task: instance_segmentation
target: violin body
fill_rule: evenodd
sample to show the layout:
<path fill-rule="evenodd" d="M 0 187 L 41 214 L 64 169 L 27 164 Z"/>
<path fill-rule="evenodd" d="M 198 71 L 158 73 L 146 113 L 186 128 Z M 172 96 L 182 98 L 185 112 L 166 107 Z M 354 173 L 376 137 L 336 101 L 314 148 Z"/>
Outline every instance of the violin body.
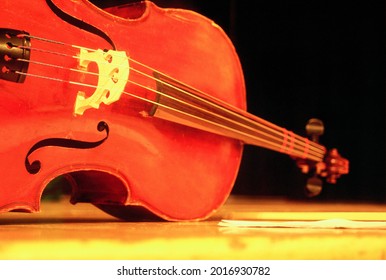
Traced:
<path fill-rule="evenodd" d="M 0 211 L 39 212 L 41 196 L 46 186 L 57 177 L 64 176 L 72 185 L 71 202 L 89 202 L 117 216 L 129 219 L 130 209 L 143 208 L 166 220 L 194 220 L 207 218 L 224 203 L 231 191 L 238 171 L 243 149 L 242 141 L 204 131 L 151 115 L 158 97 L 156 91 L 159 87 L 153 69 L 242 110 L 246 107 L 245 90 L 242 69 L 233 45 L 222 30 L 209 19 L 190 11 L 178 9 L 162 9 L 147 1 L 137 5 L 120 7 L 112 10 L 115 14 L 102 10 L 85 0 L 36 0 L 32 6 L 28 0 L 4 0 L 0 13 L 4 38 L 15 36 L 15 42 L 23 43 L 24 33 L 29 35 L 20 60 L 24 65 L 24 71 L 14 71 L 22 83 L 0 79 L 0 88 L 3 100 L 0 105 L 2 127 L 0 131 Z M 140 69 L 144 76 L 130 70 L 127 81 L 119 77 L 124 94 L 116 94 L 113 89 L 103 91 L 99 99 L 107 101 L 85 107 L 77 106 L 77 102 L 92 99 L 110 68 L 101 65 L 101 57 L 106 56 L 108 50 L 116 50 L 110 56 L 114 62 L 122 54 L 151 67 L 129 66 Z M 113 69 L 115 76 L 127 70 L 126 66 Z M 88 70 L 98 73 L 100 77 L 88 74 Z M 20 34 L 12 34 L 8 30 L 18 30 Z M 9 61 L 9 57 L 1 55 L 0 59 Z M 3 67 L 2 71 L 5 76 L 9 70 Z M 91 54 L 100 57 L 92 61 Z M 116 101 L 108 100 L 115 95 Z M 145 85 L 145 89 L 137 84 Z"/>

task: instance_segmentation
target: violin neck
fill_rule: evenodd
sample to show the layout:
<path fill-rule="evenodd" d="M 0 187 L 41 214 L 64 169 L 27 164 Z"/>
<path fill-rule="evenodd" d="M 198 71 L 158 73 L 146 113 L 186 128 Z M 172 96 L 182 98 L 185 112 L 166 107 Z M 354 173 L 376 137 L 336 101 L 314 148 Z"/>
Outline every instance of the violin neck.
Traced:
<path fill-rule="evenodd" d="M 298 158 L 301 158 L 317 162 L 323 161 L 326 151 L 325 147 L 306 138 L 300 136 L 294 133 L 249 113 L 203 93 L 197 90 L 158 73 L 154 73 L 157 79 L 158 100 L 151 113 L 153 116 L 198 129 L 239 140 L 246 144 L 254 145 L 272 150 Z"/>

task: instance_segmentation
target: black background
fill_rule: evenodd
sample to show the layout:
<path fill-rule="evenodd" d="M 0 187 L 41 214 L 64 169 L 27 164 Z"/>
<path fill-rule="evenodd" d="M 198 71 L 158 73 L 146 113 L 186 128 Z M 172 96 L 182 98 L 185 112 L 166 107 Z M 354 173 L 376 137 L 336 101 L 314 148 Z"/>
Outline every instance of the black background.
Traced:
<path fill-rule="evenodd" d="M 248 111 L 276 124 L 300 134 L 304 134 L 304 126 L 309 118 L 317 117 L 324 121 L 326 129 L 321 141 L 324 146 L 338 148 L 341 154 L 350 160 L 350 174 L 341 178 L 336 186 L 326 185 L 318 200 L 367 200 L 379 202 L 386 202 L 385 163 L 385 81 L 384 64 L 385 38 L 384 1 L 286 1 L 264 0 L 250 1 L 244 0 L 172 1 L 153 1 L 160 7 L 176 7 L 194 10 L 212 19 L 224 29 L 234 43 L 243 67 L 247 92 Z M 286 156 L 254 147 L 246 146 L 241 168 L 233 192 L 239 194 L 281 196 L 303 198 L 303 193 L 300 187 L 302 179 L 293 161 Z M 92 2 L 103 7 L 132 2 L 128 0 L 116 1 L 93 0 Z"/>

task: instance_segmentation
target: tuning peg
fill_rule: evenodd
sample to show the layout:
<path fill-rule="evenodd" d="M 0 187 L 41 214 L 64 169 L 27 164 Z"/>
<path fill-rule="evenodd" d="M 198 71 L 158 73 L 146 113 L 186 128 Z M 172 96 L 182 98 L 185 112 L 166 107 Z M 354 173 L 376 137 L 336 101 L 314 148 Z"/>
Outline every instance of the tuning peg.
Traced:
<path fill-rule="evenodd" d="M 321 193 L 323 186 L 323 182 L 320 178 L 315 175 L 314 176 L 307 179 L 306 185 L 304 189 L 305 189 L 305 192 L 308 197 L 313 197 L 317 196 Z"/>
<path fill-rule="evenodd" d="M 317 143 L 319 142 L 319 138 L 324 132 L 324 125 L 322 121 L 318 119 L 314 118 L 311 118 L 307 123 L 305 128 L 308 136 L 310 140 Z M 322 180 L 318 177 L 316 173 L 313 173 L 313 175 L 307 179 L 307 180 L 306 184 L 304 188 L 305 192 L 308 197 L 314 197 L 320 194 L 322 190 L 323 184 Z M 304 164 L 303 165 L 303 171 L 305 173 L 309 173 L 310 169 L 310 167 L 309 162 Z"/>
<path fill-rule="evenodd" d="M 319 141 L 319 136 L 323 135 L 324 131 L 324 125 L 322 121 L 318 119 L 314 118 L 311 118 L 307 123 L 305 129 L 306 127 L 306 132 L 310 139 L 311 140 L 314 142 L 318 143 Z"/>

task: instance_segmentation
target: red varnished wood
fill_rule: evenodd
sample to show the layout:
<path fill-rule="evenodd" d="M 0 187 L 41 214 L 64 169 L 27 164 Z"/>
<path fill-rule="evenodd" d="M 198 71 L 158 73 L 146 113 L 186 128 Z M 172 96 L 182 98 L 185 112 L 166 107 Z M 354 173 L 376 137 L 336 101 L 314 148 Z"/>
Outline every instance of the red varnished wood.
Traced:
<path fill-rule="evenodd" d="M 238 169 L 242 152 L 242 145 L 239 141 L 196 130 L 146 115 L 152 105 L 124 94 L 119 101 L 107 106 L 103 105 L 98 109 L 89 109 L 81 116 L 74 116 L 73 111 L 77 91 L 85 89 L 79 86 L 40 78 L 26 77 L 25 83 L 19 84 L 0 80 L 1 97 L 0 110 L 2 126 L 0 132 L 0 176 L 1 180 L 0 211 L 23 210 L 34 212 L 39 210 L 41 195 L 46 185 L 53 179 L 64 174 L 73 183 L 73 201 L 88 201 L 96 204 L 133 205 L 144 206 L 160 217 L 170 220 L 188 220 L 205 218 L 222 205 L 231 191 Z M 131 57 L 189 85 L 240 108 L 245 109 L 245 91 L 242 71 L 234 47 L 221 29 L 209 20 L 193 12 L 175 9 L 160 9 L 150 2 L 146 2 L 143 15 L 135 19 L 127 19 L 113 15 L 94 6 L 86 0 L 71 1 L 65 0 L 54 0 L 55 5 L 64 12 L 97 28 L 110 37 L 118 50 L 125 51 Z M 1 27 L 28 31 L 32 35 L 94 49 L 112 48 L 105 39 L 65 22 L 52 12 L 44 0 L 35 1 L 32 6 L 28 0 L 11 1 L 5 0 L 0 11 Z M 44 147 L 33 152 L 29 157 L 30 161 L 40 160 L 42 165 L 37 175 L 26 172 L 25 157 L 34 144 L 48 138 L 62 138 L 86 141 L 97 141 L 106 136 L 106 132 L 99 132 L 96 128 L 100 121 L 107 122 L 110 130 L 108 139 L 101 145 L 92 149 L 72 149 L 60 147 Z M 83 74 L 57 68 L 50 69 L 30 62 L 28 73 L 66 80 L 89 82 Z M 31 50 L 31 60 L 60 65 L 69 68 L 77 68 L 77 59 Z M 77 55 L 76 49 L 31 39 L 32 47 Z M 128 83 L 125 91 L 154 100 L 154 95 Z M 149 87 L 155 88 L 156 84 L 130 72 L 130 79 L 137 82 L 146 82 Z"/>

